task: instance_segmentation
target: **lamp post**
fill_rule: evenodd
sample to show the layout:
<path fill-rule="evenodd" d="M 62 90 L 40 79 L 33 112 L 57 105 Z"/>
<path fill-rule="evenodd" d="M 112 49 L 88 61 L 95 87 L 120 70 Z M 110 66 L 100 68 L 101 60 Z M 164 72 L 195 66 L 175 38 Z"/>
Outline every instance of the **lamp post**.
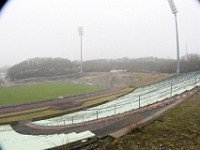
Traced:
<path fill-rule="evenodd" d="M 81 41 L 80 45 L 81 55 L 81 71 L 80 69 L 81 73 L 83 73 L 82 62 L 82 41 L 83 31 L 83 27 L 78 27 L 79 35 L 81 39 L 80 43 Z"/>
<path fill-rule="evenodd" d="M 170 6 L 173 14 L 175 15 L 175 20 L 176 30 L 176 34 L 177 48 L 177 66 L 176 73 L 179 74 L 180 72 L 179 56 L 179 43 L 178 28 L 177 16 L 177 12 L 178 12 L 173 0 L 168 0 Z"/>

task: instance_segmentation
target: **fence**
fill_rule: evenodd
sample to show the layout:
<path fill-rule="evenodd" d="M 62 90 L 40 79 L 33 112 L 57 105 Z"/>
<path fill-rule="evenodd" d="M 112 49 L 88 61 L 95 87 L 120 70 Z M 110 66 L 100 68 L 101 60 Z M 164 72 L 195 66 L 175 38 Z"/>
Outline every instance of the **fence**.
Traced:
<path fill-rule="evenodd" d="M 46 126 L 57 126 L 73 124 L 80 123 L 97 119 L 99 119 L 111 116 L 129 111 L 150 105 L 155 103 L 182 93 L 188 90 L 190 90 L 196 87 L 196 86 L 200 86 L 200 71 L 195 71 L 197 72 L 188 73 L 174 76 L 167 80 L 162 81 L 157 83 L 142 87 L 140 87 L 128 94 L 115 100 L 95 107 L 86 109 L 81 111 L 69 114 L 63 116 L 35 122 L 33 123 L 36 124 Z"/>

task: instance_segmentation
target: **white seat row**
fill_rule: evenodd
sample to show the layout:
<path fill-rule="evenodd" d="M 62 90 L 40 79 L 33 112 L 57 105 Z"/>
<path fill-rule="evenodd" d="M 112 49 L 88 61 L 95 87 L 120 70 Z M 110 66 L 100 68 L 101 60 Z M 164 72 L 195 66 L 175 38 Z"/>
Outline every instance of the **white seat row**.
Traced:
<path fill-rule="evenodd" d="M 180 94 L 186 91 L 186 90 L 190 90 L 194 88 L 195 86 L 200 84 L 200 72 L 195 72 L 191 73 L 184 74 L 177 76 L 177 75 L 169 79 L 146 86 L 140 87 L 136 89 L 132 92 L 126 95 L 115 100 L 98 106 L 70 114 L 65 115 L 60 117 L 53 118 L 51 119 L 34 122 L 35 124 L 42 125 L 57 125 L 57 123 L 52 123 L 55 122 L 59 122 L 60 125 L 64 125 L 68 124 L 79 123 L 93 120 L 103 118 L 114 115 L 142 107 L 153 104 L 153 103 L 164 100 L 164 99 L 169 98 L 175 95 Z"/>

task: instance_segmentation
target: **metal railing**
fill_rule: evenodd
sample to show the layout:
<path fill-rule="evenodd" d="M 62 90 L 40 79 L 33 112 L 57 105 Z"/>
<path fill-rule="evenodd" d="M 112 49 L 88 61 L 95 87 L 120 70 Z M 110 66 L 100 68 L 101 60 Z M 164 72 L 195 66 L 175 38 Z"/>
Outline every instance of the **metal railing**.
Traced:
<path fill-rule="evenodd" d="M 150 105 L 155 103 L 180 94 L 184 92 L 192 89 L 196 87 L 196 86 L 200 86 L 200 71 L 196 71 L 196 72 L 187 73 L 172 77 L 167 80 L 162 81 L 157 83 L 135 89 L 134 91 L 126 95 L 115 100 L 95 107 L 86 109 L 81 111 L 50 119 L 34 122 L 34 124 L 45 126 L 59 126 L 64 125 L 75 124 L 93 120 L 109 117 L 118 114 L 133 110 Z"/>

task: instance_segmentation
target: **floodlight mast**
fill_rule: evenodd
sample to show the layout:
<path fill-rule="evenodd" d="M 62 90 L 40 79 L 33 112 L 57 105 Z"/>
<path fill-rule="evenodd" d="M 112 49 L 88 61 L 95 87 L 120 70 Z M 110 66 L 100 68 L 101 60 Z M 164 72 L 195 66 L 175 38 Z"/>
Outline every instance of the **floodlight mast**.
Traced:
<path fill-rule="evenodd" d="M 80 72 L 83 73 L 82 60 L 82 41 L 83 31 L 83 27 L 78 27 L 79 34 L 80 38 L 81 42 L 80 40 L 80 44 L 81 58 L 81 68 Z"/>
<path fill-rule="evenodd" d="M 176 73 L 179 74 L 180 73 L 180 69 L 179 56 L 179 43 L 178 28 L 177 16 L 177 12 L 178 12 L 173 0 L 168 0 L 170 6 L 173 14 L 174 14 L 175 18 L 176 31 L 176 35 L 177 47 L 177 66 Z"/>

